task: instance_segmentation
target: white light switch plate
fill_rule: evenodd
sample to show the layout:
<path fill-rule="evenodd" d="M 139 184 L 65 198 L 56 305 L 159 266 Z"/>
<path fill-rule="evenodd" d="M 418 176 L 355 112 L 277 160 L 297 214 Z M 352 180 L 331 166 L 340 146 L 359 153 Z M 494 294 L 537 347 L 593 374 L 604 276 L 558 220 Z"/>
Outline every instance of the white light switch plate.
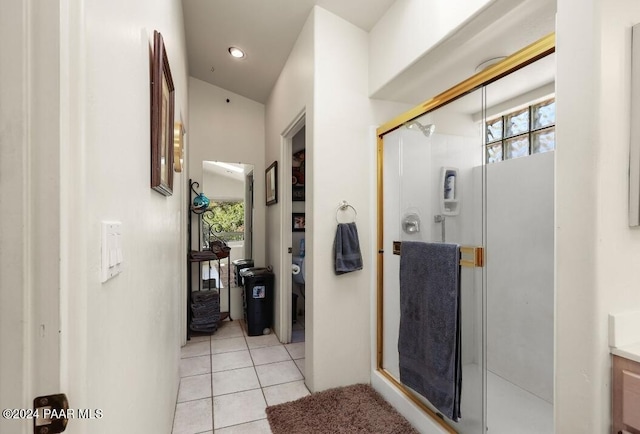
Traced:
<path fill-rule="evenodd" d="M 103 221 L 101 224 L 101 249 L 102 253 L 101 268 L 102 271 L 101 282 L 105 282 L 120 273 L 122 270 L 123 255 L 122 250 L 122 226 L 121 222 L 113 221 Z"/>

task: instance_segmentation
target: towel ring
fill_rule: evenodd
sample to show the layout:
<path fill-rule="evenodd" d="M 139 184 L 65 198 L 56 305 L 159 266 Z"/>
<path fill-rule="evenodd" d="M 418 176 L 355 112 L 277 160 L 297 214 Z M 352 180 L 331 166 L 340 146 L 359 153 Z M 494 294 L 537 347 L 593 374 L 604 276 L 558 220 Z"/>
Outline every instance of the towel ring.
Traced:
<path fill-rule="evenodd" d="M 353 220 L 354 223 L 357 217 L 357 213 L 356 209 L 345 201 L 342 201 L 340 205 L 338 207 L 336 211 L 336 219 L 337 223 L 341 223 L 338 218 L 339 212 L 348 210 L 348 208 L 351 208 L 354 213 Z"/>

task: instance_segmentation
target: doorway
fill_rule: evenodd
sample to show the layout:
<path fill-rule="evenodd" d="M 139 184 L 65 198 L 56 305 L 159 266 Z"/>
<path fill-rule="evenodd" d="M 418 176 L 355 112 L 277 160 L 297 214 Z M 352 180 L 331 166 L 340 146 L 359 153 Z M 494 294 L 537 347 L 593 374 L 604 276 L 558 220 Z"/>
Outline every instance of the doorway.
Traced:
<path fill-rule="evenodd" d="M 281 219 L 282 224 L 281 239 L 281 293 L 278 301 L 281 313 L 280 318 L 281 341 L 285 343 L 304 341 L 304 320 L 306 309 L 306 281 L 304 280 L 307 258 L 305 246 L 307 242 L 305 228 L 307 205 L 306 182 L 308 167 L 305 156 L 306 140 L 305 115 L 303 112 L 294 120 L 289 128 L 282 135 L 281 155 L 282 167 L 282 196 Z M 294 269 L 296 273 L 294 283 Z"/>
<path fill-rule="evenodd" d="M 203 161 L 203 181 L 202 190 L 204 194 L 210 201 L 209 210 L 203 214 L 202 225 L 202 232 L 203 248 L 209 248 L 208 244 L 212 239 L 224 241 L 231 249 L 229 261 L 212 262 L 203 264 L 202 279 L 206 281 L 214 281 L 213 285 L 218 288 L 225 288 L 230 285 L 229 291 L 220 291 L 221 297 L 221 306 L 228 306 L 232 318 L 243 318 L 243 310 L 242 291 L 240 287 L 240 283 L 231 278 L 227 281 L 224 276 L 236 276 L 232 269 L 230 275 L 227 269 L 233 261 L 241 259 L 251 259 L 253 250 L 253 176 L 254 166 L 250 164 L 213 161 Z"/>

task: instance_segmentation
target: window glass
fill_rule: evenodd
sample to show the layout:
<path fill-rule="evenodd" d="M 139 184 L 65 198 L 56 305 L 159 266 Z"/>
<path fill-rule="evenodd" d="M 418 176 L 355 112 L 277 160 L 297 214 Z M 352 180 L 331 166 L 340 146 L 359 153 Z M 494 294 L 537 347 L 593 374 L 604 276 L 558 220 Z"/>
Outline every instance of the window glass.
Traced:
<path fill-rule="evenodd" d="M 555 128 L 548 129 L 537 131 L 532 134 L 532 153 L 541 153 L 550 151 L 555 149 Z"/>
<path fill-rule="evenodd" d="M 489 143 L 502 139 L 503 123 L 503 118 L 501 117 L 487 122 L 487 132 L 486 130 L 487 136 L 486 140 L 488 144 Z"/>
<path fill-rule="evenodd" d="M 494 144 L 488 145 L 486 148 L 486 163 L 492 163 L 502 161 L 503 157 L 502 141 Z"/>
<path fill-rule="evenodd" d="M 506 116 L 506 132 L 505 136 L 510 137 L 524 133 L 529 131 L 529 109 L 527 108 L 517 112 L 511 113 Z"/>
<path fill-rule="evenodd" d="M 486 163 L 492 163 L 533 154 L 547 152 L 555 149 L 555 99 L 551 98 L 531 106 L 508 113 L 500 117 L 486 121 Z"/>
<path fill-rule="evenodd" d="M 524 135 L 509 139 L 505 141 L 505 154 L 506 159 L 510 159 L 517 158 L 529 155 L 529 139 L 528 135 Z"/>
<path fill-rule="evenodd" d="M 532 114 L 533 122 L 532 129 L 535 130 L 549 126 L 555 124 L 555 100 L 548 100 L 539 104 L 532 106 Z"/>

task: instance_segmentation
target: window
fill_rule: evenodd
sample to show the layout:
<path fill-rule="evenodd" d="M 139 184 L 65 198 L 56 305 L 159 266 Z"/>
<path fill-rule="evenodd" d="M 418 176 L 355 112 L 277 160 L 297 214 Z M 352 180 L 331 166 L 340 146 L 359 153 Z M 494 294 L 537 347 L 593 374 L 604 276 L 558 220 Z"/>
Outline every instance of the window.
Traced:
<path fill-rule="evenodd" d="M 486 122 L 486 137 L 485 155 L 486 164 L 550 151 L 555 149 L 555 99 L 554 98 L 511 112 L 499 117 L 491 119 Z"/>
<path fill-rule="evenodd" d="M 233 202 L 214 202 L 207 213 L 203 213 L 203 231 L 205 235 L 205 243 L 208 238 L 207 234 L 212 234 L 217 238 L 227 241 L 240 241 L 244 239 L 244 201 L 235 201 Z"/>

